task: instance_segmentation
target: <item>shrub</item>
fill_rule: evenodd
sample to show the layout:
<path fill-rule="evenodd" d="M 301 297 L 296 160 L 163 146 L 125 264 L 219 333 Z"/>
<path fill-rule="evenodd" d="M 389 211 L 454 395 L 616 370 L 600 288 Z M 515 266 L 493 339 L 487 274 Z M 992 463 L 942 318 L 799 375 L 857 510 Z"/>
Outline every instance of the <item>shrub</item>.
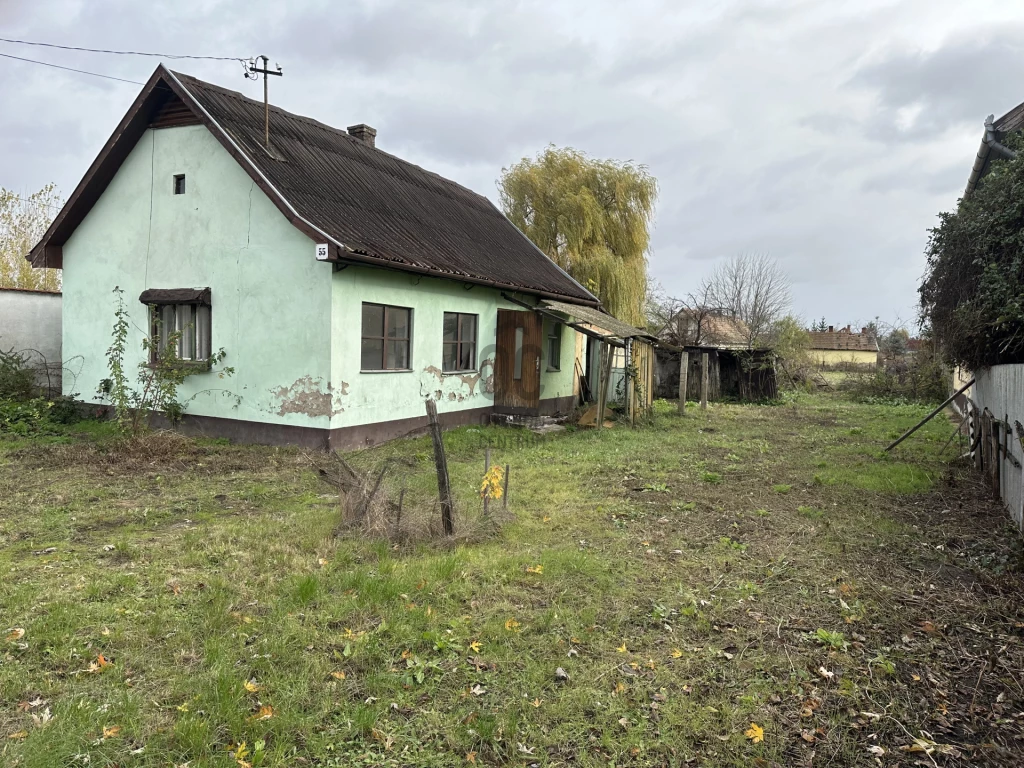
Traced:
<path fill-rule="evenodd" d="M 16 352 L 12 349 L 6 352 L 0 350 L 0 399 L 19 401 L 30 400 L 36 391 L 35 375 L 29 364 L 27 355 L 21 352 Z"/>
<path fill-rule="evenodd" d="M 948 369 L 931 346 L 927 344 L 915 354 L 889 358 L 873 372 L 861 374 L 848 374 L 839 386 L 856 400 L 862 402 L 901 402 L 938 403 L 949 395 L 950 374 Z"/>

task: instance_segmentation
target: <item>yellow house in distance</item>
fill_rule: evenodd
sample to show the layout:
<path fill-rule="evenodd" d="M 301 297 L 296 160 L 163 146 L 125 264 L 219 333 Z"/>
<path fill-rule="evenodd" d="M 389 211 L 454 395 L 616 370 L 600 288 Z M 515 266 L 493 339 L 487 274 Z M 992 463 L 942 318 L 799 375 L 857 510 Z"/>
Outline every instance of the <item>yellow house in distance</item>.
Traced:
<path fill-rule="evenodd" d="M 825 331 L 810 331 L 810 355 L 815 364 L 824 369 L 860 369 L 873 368 L 877 365 L 878 351 L 877 339 L 869 333 L 867 328 L 862 328 L 860 332 L 852 332 L 849 325 L 838 330 L 831 326 Z"/>

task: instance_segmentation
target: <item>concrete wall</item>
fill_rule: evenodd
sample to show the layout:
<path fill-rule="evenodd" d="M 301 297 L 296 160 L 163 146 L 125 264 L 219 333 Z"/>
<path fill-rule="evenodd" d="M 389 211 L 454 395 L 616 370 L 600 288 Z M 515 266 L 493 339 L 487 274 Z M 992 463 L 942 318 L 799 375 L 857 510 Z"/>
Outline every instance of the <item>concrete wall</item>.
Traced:
<path fill-rule="evenodd" d="M 1024 452 L 1015 434 L 1015 421 L 1024 424 L 1024 364 L 997 365 L 978 371 L 975 376 L 976 382 L 968 392 L 974 407 L 970 409 L 973 422 L 971 436 L 973 444 L 978 415 L 987 408 L 995 419 L 1008 422 L 1012 431 L 1005 441 L 1006 450 L 1024 466 Z M 1024 528 L 1024 470 L 1002 455 L 1000 449 L 999 484 L 1001 497 L 1018 527 Z"/>
<path fill-rule="evenodd" d="M 114 286 L 119 286 L 134 324 L 128 342 L 129 356 L 124 365 L 133 374 L 145 357 L 141 346 L 147 313 L 138 296 L 147 288 L 211 287 L 212 350 L 226 349 L 225 365 L 235 367 L 234 377 L 222 379 L 211 372 L 191 376 L 180 389 L 182 398 L 196 397 L 188 406 L 188 414 L 327 429 L 330 417 L 330 367 L 331 265 L 314 260 L 314 244 L 291 225 L 204 126 L 190 126 L 146 131 L 100 199 L 64 247 L 64 297 L 63 342 L 66 354 L 78 356 L 75 389 L 83 401 L 103 402 L 95 392 L 101 380 L 109 376 L 106 355 L 114 319 Z M 173 195 L 173 175 L 186 175 L 186 194 Z"/>
<path fill-rule="evenodd" d="M 812 349 L 809 353 L 812 360 L 816 365 L 826 368 L 841 368 L 845 366 L 854 366 L 873 367 L 877 365 L 877 352 L 861 350 L 826 350 Z"/>
<path fill-rule="evenodd" d="M 24 352 L 32 365 L 37 367 L 39 384 L 59 391 L 61 384 L 62 341 L 61 330 L 62 298 L 60 293 L 54 293 L 0 288 L 0 351 Z"/>

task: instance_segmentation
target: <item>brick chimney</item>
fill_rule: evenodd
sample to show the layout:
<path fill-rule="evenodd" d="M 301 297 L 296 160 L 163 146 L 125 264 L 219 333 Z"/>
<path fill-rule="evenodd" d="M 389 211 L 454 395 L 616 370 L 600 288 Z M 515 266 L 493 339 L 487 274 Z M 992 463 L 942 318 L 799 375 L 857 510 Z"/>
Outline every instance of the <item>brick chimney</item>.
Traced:
<path fill-rule="evenodd" d="M 834 331 L 834 326 L 830 325 L 829 327 L 828 325 L 828 332 L 833 333 Z"/>
<path fill-rule="evenodd" d="M 868 332 L 868 331 L 867 327 L 862 327 L 860 332 L 862 335 L 866 335 Z"/>
<path fill-rule="evenodd" d="M 375 138 L 378 131 L 367 124 L 357 124 L 347 128 L 348 134 L 371 147 L 375 147 Z"/>

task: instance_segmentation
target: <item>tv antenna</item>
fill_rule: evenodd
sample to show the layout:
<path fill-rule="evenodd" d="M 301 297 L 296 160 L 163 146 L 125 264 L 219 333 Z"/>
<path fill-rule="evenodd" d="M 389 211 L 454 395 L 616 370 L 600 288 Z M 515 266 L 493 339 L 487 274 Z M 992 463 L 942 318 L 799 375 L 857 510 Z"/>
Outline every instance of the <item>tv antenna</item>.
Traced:
<path fill-rule="evenodd" d="M 265 146 L 269 151 L 269 111 L 268 88 L 268 76 L 284 76 L 280 65 L 275 63 L 276 70 L 269 69 L 269 58 L 265 55 L 260 55 L 249 61 L 245 74 L 246 79 L 258 80 L 261 73 L 263 75 L 264 87 L 265 131 Z M 257 67 L 257 63 L 261 58 L 263 63 L 263 68 Z"/>

